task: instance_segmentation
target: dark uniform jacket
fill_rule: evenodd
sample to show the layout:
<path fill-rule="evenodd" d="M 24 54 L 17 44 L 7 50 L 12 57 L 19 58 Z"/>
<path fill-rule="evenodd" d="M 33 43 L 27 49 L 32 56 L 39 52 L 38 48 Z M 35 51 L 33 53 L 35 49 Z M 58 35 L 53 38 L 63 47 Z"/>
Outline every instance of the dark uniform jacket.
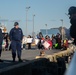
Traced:
<path fill-rule="evenodd" d="M 0 45 L 2 45 L 3 40 L 3 36 L 1 28 L 0 30 Z"/>
<path fill-rule="evenodd" d="M 9 35 L 10 36 L 10 40 L 19 41 L 21 41 L 23 37 L 23 33 L 21 28 L 15 29 L 17 28 L 12 28 Z"/>

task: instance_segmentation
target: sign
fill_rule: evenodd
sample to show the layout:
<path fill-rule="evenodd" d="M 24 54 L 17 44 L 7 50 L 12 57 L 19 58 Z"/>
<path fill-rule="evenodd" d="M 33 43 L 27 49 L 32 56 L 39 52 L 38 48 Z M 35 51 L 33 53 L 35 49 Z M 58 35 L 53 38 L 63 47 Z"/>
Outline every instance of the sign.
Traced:
<path fill-rule="evenodd" d="M 46 40 L 43 44 L 43 45 L 45 48 L 49 48 L 50 45 Z"/>
<path fill-rule="evenodd" d="M 39 39 L 35 39 L 35 44 L 37 45 L 39 41 Z"/>
<path fill-rule="evenodd" d="M 32 43 L 33 38 L 27 38 L 27 43 Z"/>

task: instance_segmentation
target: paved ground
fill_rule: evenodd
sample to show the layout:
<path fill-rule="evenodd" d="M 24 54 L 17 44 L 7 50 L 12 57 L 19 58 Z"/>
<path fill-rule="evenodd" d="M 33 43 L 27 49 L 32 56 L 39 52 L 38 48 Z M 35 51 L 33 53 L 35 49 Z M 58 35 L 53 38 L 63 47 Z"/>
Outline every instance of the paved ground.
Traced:
<path fill-rule="evenodd" d="M 3 64 L 1 61 L 0 63 L 0 69 L 13 65 L 15 65 L 19 63 L 17 57 L 16 58 L 16 62 L 14 64 L 12 61 L 12 56 L 11 51 L 3 51 L 2 53 L 2 57 L 0 57 L 4 60 Z M 32 61 L 30 60 L 36 59 L 34 58 L 40 54 L 40 50 L 35 49 L 37 50 L 33 49 L 30 49 L 32 50 L 25 49 L 27 50 L 22 50 L 22 58 L 24 61 L 25 62 Z M 60 52 L 60 50 L 45 50 L 45 53 L 48 55 L 50 55 L 54 53 Z"/>
<path fill-rule="evenodd" d="M 35 57 L 39 55 L 41 50 L 22 50 L 22 59 L 31 60 L 35 59 Z M 3 51 L 2 53 L 2 57 L 0 57 L 4 60 L 12 60 L 12 56 L 11 51 Z M 59 50 L 45 50 L 45 52 L 47 55 L 51 55 L 51 54 L 61 51 Z M 16 59 L 17 61 L 17 56 Z"/>

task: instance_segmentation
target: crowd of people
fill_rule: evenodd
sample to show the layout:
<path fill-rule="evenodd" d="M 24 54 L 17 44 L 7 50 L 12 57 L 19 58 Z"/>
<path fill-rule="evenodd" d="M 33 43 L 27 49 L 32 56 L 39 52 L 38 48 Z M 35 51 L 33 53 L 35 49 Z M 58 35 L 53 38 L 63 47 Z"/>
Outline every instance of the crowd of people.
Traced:
<path fill-rule="evenodd" d="M 33 48 L 31 46 L 33 42 L 34 44 L 36 47 L 36 48 L 40 50 L 40 49 L 43 50 L 60 49 L 58 50 L 67 50 L 68 46 L 69 46 L 68 43 L 68 39 L 67 38 L 63 39 L 62 40 L 62 35 L 58 33 L 57 34 L 57 35 L 52 34 L 52 37 L 51 37 L 47 35 L 46 34 L 45 38 L 41 32 L 36 36 L 36 39 L 35 37 L 31 37 L 31 35 L 28 35 L 28 37 L 24 36 L 23 33 L 22 29 L 19 27 L 19 23 L 17 22 L 15 22 L 14 25 L 15 26 L 11 29 L 9 34 L 2 34 L 2 30 L 0 28 L 0 62 L 3 62 L 3 60 L 1 60 L 1 56 L 2 50 L 7 50 L 5 51 L 10 50 L 12 51 L 12 56 L 13 62 L 15 62 L 16 56 L 17 55 L 19 63 L 20 62 L 22 62 L 21 56 L 22 52 L 22 49 L 26 49 L 26 45 L 28 45 L 28 49 L 29 49 Z M 70 33 L 71 37 L 75 40 L 73 40 L 75 45 L 76 45 L 76 35 L 75 34 L 76 28 L 75 23 L 76 25 L 76 7 L 71 7 L 69 8 L 69 12 L 70 18 L 69 16 L 71 25 L 70 29 Z M 75 67 L 74 66 L 76 65 L 72 65 L 75 63 L 74 59 L 75 61 L 76 52 L 70 67 L 66 74 L 67 75 L 72 75 L 74 73 L 75 75 L 74 71 Z M 74 67 L 74 69 L 71 69 L 71 67 Z"/>
<path fill-rule="evenodd" d="M 38 34 L 36 38 L 34 38 L 30 35 L 27 36 L 29 37 L 27 37 L 23 35 L 22 44 L 21 48 L 24 49 L 26 49 L 26 44 L 28 46 L 28 50 L 29 49 L 33 48 L 31 46 L 33 43 L 35 47 L 36 46 L 35 48 L 38 49 L 47 49 L 45 50 L 52 49 L 67 49 L 68 45 L 68 39 L 67 38 L 62 41 L 62 38 L 60 34 L 58 32 L 57 35 L 54 35 L 53 33 L 52 37 L 51 37 L 47 35 L 44 37 L 43 36 L 41 32 L 40 31 L 39 36 Z M 3 45 L 3 50 L 7 50 L 5 51 L 10 50 L 11 50 L 11 41 L 8 34 L 5 34 L 3 38 L 3 42 L 2 47 Z M 29 43 L 28 41 L 29 39 Z"/>
<path fill-rule="evenodd" d="M 52 49 L 59 49 L 66 50 L 68 46 L 68 39 L 67 38 L 63 40 L 62 39 L 61 35 L 58 33 L 56 34 L 58 35 L 54 35 L 53 33 L 52 37 L 51 37 L 47 35 L 44 37 L 43 36 L 41 32 L 40 32 L 38 36 L 37 37 L 39 40 L 38 45 L 38 49 L 47 49 L 45 50 Z"/>
<path fill-rule="evenodd" d="M 39 49 L 44 50 L 42 49 L 46 50 L 57 49 L 62 50 L 60 49 L 65 50 L 66 50 L 68 46 L 68 39 L 66 39 L 62 40 L 62 38 L 61 34 L 57 33 L 57 35 L 52 34 L 52 37 L 51 37 L 47 35 L 44 37 L 42 33 L 40 32 L 35 36 L 37 37 L 33 37 L 30 35 L 29 34 L 27 38 L 25 35 L 24 36 L 21 28 L 19 28 L 19 23 L 17 22 L 14 23 L 14 28 L 11 29 L 9 34 L 4 34 L 2 38 L 0 35 L 1 39 L 0 38 L 1 42 L 0 40 L 1 44 L 0 47 L 1 45 L 0 49 L 1 47 L 0 52 L 0 57 L 1 55 L 2 50 L 7 50 L 5 51 L 10 50 L 12 51 L 12 55 L 13 61 L 14 63 L 16 56 L 16 52 L 17 50 L 17 54 L 19 61 L 23 61 L 21 59 L 21 53 L 24 48 L 25 50 L 27 45 L 28 47 L 26 48 L 31 49 L 32 48 L 31 45 L 34 44 L 35 48 L 41 50 Z M 0 60 L 1 62 L 1 58 Z"/>
<path fill-rule="evenodd" d="M 22 42 L 22 47 L 25 51 L 26 47 L 26 45 L 28 45 L 28 49 L 31 49 L 32 48 L 31 45 L 34 44 L 35 48 L 40 50 L 40 49 L 44 50 L 42 49 L 46 50 L 57 49 L 62 50 L 66 50 L 68 47 L 68 39 L 66 37 L 63 41 L 62 38 L 62 37 L 58 32 L 57 35 L 54 35 L 53 33 L 52 37 L 51 37 L 47 35 L 44 37 L 41 32 L 38 34 L 37 35 L 34 39 L 32 36 L 28 35 L 28 37 L 24 36 Z"/>

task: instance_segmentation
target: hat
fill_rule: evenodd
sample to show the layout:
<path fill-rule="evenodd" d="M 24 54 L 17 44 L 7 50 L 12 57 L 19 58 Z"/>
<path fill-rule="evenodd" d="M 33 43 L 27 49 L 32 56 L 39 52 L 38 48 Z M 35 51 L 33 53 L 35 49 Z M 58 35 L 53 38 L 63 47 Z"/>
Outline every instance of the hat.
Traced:
<path fill-rule="evenodd" d="M 17 22 L 15 22 L 14 25 L 15 26 L 19 25 L 19 23 Z"/>
<path fill-rule="evenodd" d="M 68 11 L 69 13 L 68 12 L 69 15 L 76 14 L 76 7 L 75 6 L 71 6 Z"/>

